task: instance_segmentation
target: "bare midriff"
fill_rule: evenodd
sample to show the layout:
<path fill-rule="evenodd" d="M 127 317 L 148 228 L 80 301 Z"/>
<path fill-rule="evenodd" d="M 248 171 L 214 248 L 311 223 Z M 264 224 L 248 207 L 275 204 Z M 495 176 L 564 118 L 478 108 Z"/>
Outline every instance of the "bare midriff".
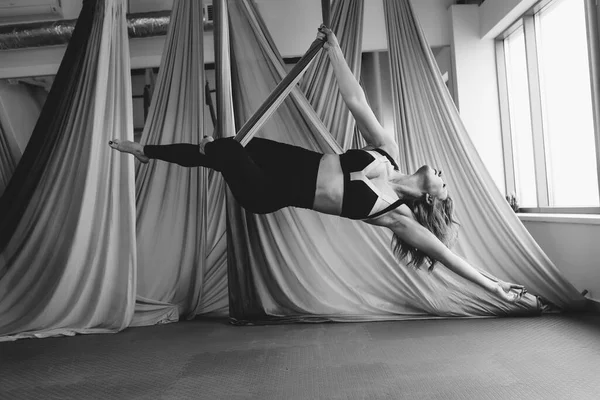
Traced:
<path fill-rule="evenodd" d="M 339 155 L 335 154 L 324 154 L 320 161 L 317 179 L 313 209 L 319 212 L 335 215 L 340 215 L 342 210 L 342 206 L 344 187 L 344 178 Z"/>

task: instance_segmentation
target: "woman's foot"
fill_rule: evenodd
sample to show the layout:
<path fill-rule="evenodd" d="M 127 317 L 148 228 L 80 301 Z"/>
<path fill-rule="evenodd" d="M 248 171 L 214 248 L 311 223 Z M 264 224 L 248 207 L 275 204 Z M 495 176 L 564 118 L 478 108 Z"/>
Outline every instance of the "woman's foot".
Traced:
<path fill-rule="evenodd" d="M 199 152 L 204 155 L 205 155 L 205 145 L 210 142 L 214 141 L 214 139 L 210 136 L 204 136 L 204 138 L 200 141 L 199 146 Z"/>
<path fill-rule="evenodd" d="M 145 163 L 149 163 L 149 158 L 144 154 L 142 145 L 138 143 L 126 140 L 112 139 L 109 143 L 110 147 L 119 151 L 131 154 L 135 156 L 140 162 Z"/>

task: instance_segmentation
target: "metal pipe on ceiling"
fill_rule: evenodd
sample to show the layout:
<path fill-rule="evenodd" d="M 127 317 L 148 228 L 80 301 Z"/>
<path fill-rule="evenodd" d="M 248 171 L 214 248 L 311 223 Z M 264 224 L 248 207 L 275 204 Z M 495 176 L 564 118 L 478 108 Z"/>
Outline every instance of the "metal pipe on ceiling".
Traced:
<path fill-rule="evenodd" d="M 0 26 L 0 50 L 5 50 L 62 45 L 66 45 L 71 37 L 73 31 L 77 20 L 66 20 L 52 21 Z M 128 32 L 130 38 L 140 38 L 166 35 L 170 21 L 171 10 L 154 12 L 130 14 L 127 17 Z M 205 24 L 205 29 L 210 25 Z"/>

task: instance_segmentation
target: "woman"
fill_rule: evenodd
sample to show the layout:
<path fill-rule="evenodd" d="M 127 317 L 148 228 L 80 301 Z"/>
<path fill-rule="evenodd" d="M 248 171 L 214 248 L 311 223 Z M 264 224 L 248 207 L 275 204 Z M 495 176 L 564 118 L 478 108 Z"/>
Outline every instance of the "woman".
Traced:
<path fill-rule="evenodd" d="M 273 212 L 284 207 L 293 206 L 353 219 L 388 228 L 393 232 L 393 247 L 398 258 L 418 268 L 427 260 L 432 270 L 437 260 L 456 273 L 508 301 L 517 301 L 526 292 L 523 286 L 489 279 L 452 252 L 449 248 L 455 232 L 452 201 L 442 177 L 442 171 L 425 165 L 411 175 L 401 173 L 397 165 L 399 149 L 394 136 L 384 130 L 368 105 L 363 91 L 348 67 L 335 36 L 328 28 L 321 27 L 318 37 L 326 42 L 324 48 L 328 54 L 343 98 L 355 119 L 359 129 L 369 145 L 363 149 L 350 150 L 343 154 L 322 154 L 297 147 L 260 138 L 253 138 L 245 148 L 231 138 L 214 140 L 206 135 L 200 144 L 145 145 L 127 141 L 112 140 L 109 144 L 113 149 L 132 154 L 145 164 L 151 159 L 157 159 L 189 167 L 205 166 L 221 172 L 237 201 L 248 211 L 261 214 Z"/>

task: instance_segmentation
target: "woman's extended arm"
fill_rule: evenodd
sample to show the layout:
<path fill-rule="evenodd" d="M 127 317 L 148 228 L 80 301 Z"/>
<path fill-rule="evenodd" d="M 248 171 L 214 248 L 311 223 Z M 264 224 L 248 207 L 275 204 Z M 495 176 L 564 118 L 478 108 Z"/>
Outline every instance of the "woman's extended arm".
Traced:
<path fill-rule="evenodd" d="M 495 281 L 485 276 L 467 262 L 450 250 L 428 230 L 415 221 L 403 215 L 394 225 L 390 227 L 402 240 L 424 252 L 429 256 L 441 262 L 449 269 L 460 276 L 473 282 L 508 301 L 515 301 L 519 299 L 524 292 L 524 287 L 499 281 Z M 513 289 L 518 291 L 513 293 Z"/>
<path fill-rule="evenodd" d="M 396 158 L 398 150 L 394 137 L 383 129 L 367 102 L 365 94 L 363 90 L 351 71 L 339 46 L 337 39 L 330 29 L 322 27 L 318 36 L 323 39 L 327 37 L 327 42 L 324 47 L 328 53 L 331 64 L 343 99 L 356 121 L 358 128 L 368 144 L 374 147 L 384 147 L 386 151 L 390 152 L 392 157 Z"/>

